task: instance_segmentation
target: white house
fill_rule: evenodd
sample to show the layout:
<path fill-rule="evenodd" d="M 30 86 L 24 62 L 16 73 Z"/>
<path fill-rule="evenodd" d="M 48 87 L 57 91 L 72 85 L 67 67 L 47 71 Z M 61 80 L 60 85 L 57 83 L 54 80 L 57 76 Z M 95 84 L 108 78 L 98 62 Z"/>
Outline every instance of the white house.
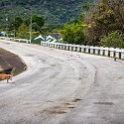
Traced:
<path fill-rule="evenodd" d="M 45 41 L 45 37 L 44 37 L 41 35 L 40 35 L 33 40 L 40 40 L 44 42 Z"/>
<path fill-rule="evenodd" d="M 46 37 L 46 42 L 52 42 L 54 43 L 58 40 L 50 35 L 49 35 L 47 36 Z"/>
<path fill-rule="evenodd" d="M 44 36 L 40 35 L 33 40 L 37 40 L 43 42 L 53 42 L 53 43 L 61 41 L 62 39 L 61 35 L 58 33 L 53 33 L 55 34 L 51 34 L 47 36 Z"/>

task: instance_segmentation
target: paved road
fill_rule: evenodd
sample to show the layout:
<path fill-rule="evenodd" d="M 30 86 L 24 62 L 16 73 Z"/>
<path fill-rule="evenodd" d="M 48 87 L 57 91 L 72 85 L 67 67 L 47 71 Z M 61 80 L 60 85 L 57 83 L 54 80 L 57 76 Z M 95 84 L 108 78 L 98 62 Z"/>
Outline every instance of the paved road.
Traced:
<path fill-rule="evenodd" d="M 15 43 L 4 41 L 0 41 L 0 47 L 6 48 L 8 50 L 17 54 L 24 60 L 28 67 L 28 70 L 14 78 L 12 82 L 8 84 L 4 81 L 0 82 L 0 124 L 124 124 L 124 62 L 120 61 L 114 62 L 114 60 L 109 58 L 73 52 L 65 51 L 42 47 L 40 46 Z"/>

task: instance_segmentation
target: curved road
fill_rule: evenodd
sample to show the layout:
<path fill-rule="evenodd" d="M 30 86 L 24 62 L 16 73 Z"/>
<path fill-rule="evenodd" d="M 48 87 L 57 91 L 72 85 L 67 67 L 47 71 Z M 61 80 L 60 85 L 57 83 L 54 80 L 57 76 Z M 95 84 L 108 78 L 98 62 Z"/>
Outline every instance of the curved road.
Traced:
<path fill-rule="evenodd" d="M 8 50 L 17 54 L 24 60 L 28 67 L 27 71 L 13 78 L 12 82 L 8 84 L 4 81 L 0 82 L 0 124 L 123 124 L 124 122 L 124 62 L 119 60 L 116 62 L 112 59 L 104 57 L 97 56 L 80 53 L 66 51 L 48 48 L 43 47 L 35 45 L 21 44 L 13 42 L 5 41 L 0 41 L 0 47 L 4 48 Z"/>

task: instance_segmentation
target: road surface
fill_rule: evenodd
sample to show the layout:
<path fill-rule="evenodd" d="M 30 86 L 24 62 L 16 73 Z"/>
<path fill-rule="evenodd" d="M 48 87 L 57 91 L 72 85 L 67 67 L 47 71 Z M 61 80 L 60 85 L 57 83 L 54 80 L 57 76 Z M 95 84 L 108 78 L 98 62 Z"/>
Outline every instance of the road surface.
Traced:
<path fill-rule="evenodd" d="M 113 59 L 109 58 L 79 53 L 60 50 L 50 48 L 46 48 L 41 46 L 36 45 L 22 44 L 12 42 L 4 41 L 0 41 L 0 47 L 4 48 L 19 55 L 27 65 L 28 67 L 27 71 L 13 78 L 13 81 L 8 84 L 4 81 L 0 82 L 0 124 L 124 124 L 124 62 L 119 60 L 118 59 L 116 63 Z"/>

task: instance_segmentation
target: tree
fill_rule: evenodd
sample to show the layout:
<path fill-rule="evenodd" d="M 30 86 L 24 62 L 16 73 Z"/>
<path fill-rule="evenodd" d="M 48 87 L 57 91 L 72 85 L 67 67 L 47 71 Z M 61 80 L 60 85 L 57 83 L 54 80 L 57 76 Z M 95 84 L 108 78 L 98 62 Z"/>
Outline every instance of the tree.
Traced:
<path fill-rule="evenodd" d="M 41 33 L 41 28 L 44 24 L 45 22 L 43 18 L 41 16 L 33 15 L 32 17 L 32 21 L 33 29 L 36 31 L 40 31 Z M 30 19 L 29 17 L 26 21 L 25 19 L 25 25 L 29 26 L 30 24 Z"/>
<path fill-rule="evenodd" d="M 15 34 L 16 37 L 16 33 L 18 32 L 19 27 L 23 24 L 23 20 L 22 17 L 18 16 L 16 17 L 12 20 L 9 21 L 9 30 L 10 32 Z"/>
<path fill-rule="evenodd" d="M 121 35 L 121 37 L 124 37 L 123 33 L 124 29 L 124 1 L 122 0 L 102 0 L 102 1 L 99 5 L 96 12 L 93 15 L 91 19 L 91 24 L 90 22 L 91 27 L 87 29 L 86 33 L 86 37 L 87 41 L 88 42 L 93 45 L 96 44 L 94 45 L 99 45 L 100 41 L 101 38 L 107 35 L 112 32 L 118 31 Z"/>
<path fill-rule="evenodd" d="M 44 24 L 44 20 L 41 16 L 33 15 L 32 20 L 33 23 L 35 23 L 40 27 L 42 27 Z"/>
<path fill-rule="evenodd" d="M 18 16 L 17 16 L 14 21 L 13 23 L 14 23 L 16 30 L 18 30 L 18 28 L 22 25 L 23 21 L 22 17 Z"/>
<path fill-rule="evenodd" d="M 28 32 L 29 30 L 27 26 L 23 24 L 21 25 L 20 26 L 18 30 L 18 37 L 22 38 L 26 38 L 27 40 L 28 36 Z"/>

